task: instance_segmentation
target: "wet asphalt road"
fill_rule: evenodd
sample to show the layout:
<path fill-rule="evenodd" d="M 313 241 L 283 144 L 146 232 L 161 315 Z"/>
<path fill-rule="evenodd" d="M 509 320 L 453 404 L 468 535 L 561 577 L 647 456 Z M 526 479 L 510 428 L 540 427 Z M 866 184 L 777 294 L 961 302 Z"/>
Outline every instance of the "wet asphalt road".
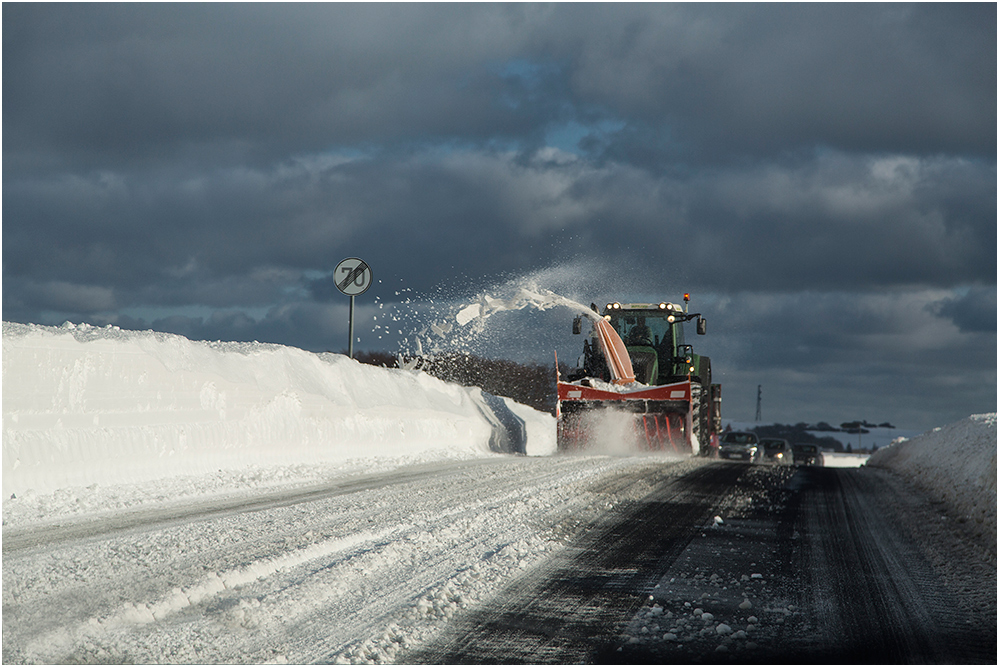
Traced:
<path fill-rule="evenodd" d="M 884 470 L 774 467 L 714 461 L 683 476 L 621 477 L 615 484 L 649 487 L 644 496 L 620 505 L 583 531 L 565 552 L 529 572 L 422 650 L 397 657 L 397 662 L 430 664 L 505 663 L 953 663 L 996 664 L 996 545 L 983 544 L 980 534 Z"/>

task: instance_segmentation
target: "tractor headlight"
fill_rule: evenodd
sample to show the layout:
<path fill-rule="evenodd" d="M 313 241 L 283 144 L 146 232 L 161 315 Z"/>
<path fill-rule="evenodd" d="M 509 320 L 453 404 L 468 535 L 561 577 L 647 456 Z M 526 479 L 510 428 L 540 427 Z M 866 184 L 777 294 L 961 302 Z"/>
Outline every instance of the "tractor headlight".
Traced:
<path fill-rule="evenodd" d="M 676 320 L 675 319 L 673 315 L 671 315 L 667 317 L 667 321 L 670 323 L 672 323 Z"/>
<path fill-rule="evenodd" d="M 668 305 L 664 302 L 659 304 L 659 309 L 663 310 L 667 309 Z"/>

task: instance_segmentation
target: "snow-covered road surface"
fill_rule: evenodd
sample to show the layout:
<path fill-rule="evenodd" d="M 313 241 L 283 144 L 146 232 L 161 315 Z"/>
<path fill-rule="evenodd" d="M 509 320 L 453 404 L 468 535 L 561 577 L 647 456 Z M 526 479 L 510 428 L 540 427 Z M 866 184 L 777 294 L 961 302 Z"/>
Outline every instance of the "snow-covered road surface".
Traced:
<path fill-rule="evenodd" d="M 419 662 L 717 662 L 721 652 L 740 662 L 806 661 L 973 662 L 995 658 L 995 551 L 916 489 L 885 470 L 792 468 L 646 455 L 629 457 L 559 456 L 537 458 L 500 456 L 401 467 L 394 471 L 337 478 L 324 487 L 294 488 L 159 507 L 149 506 L 128 515 L 80 515 L 37 532 L 26 524 L 4 531 L 4 663 Z"/>
<path fill-rule="evenodd" d="M 148 507 L 123 519 L 119 512 L 103 518 L 81 517 L 34 535 L 30 525 L 5 531 L 3 562 L 4 662 L 58 663 L 73 662 L 291 662 L 392 660 L 398 651 L 430 640 L 456 613 L 490 597 L 513 577 L 562 548 L 575 533 L 629 495 L 629 487 L 608 493 L 606 482 L 624 475 L 631 478 L 664 468 L 679 474 L 701 463 L 649 456 L 632 458 L 582 457 L 498 457 L 423 465 L 394 472 L 336 480 L 327 487 L 274 492 L 263 497 L 212 499 L 200 505 Z"/>
<path fill-rule="evenodd" d="M 719 663 L 994 663 L 996 655 L 996 585 L 994 549 L 966 526 L 900 479 L 883 470 L 774 467 L 713 461 L 679 478 L 649 478 L 652 488 L 641 501 L 621 504 L 571 547 L 563 549 L 458 622 L 430 645 L 402 656 L 404 663 Z"/>

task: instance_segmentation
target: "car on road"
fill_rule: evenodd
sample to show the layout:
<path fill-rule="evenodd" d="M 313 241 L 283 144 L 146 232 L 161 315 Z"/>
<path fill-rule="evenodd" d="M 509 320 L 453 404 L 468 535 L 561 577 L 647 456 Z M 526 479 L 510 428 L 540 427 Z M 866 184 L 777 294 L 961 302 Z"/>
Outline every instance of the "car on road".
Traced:
<path fill-rule="evenodd" d="M 760 446 L 762 451 L 761 456 L 762 461 L 780 465 L 791 465 L 793 461 L 793 454 L 791 445 L 786 439 L 770 438 L 764 438 L 760 440 Z"/>
<path fill-rule="evenodd" d="M 759 437 L 754 433 L 733 431 L 723 434 L 720 441 L 719 452 L 719 458 L 752 462 L 758 461 L 760 457 Z"/>
<path fill-rule="evenodd" d="M 810 444 L 795 444 L 793 447 L 793 463 L 797 465 L 824 466 L 824 458 L 821 450 L 818 445 Z"/>

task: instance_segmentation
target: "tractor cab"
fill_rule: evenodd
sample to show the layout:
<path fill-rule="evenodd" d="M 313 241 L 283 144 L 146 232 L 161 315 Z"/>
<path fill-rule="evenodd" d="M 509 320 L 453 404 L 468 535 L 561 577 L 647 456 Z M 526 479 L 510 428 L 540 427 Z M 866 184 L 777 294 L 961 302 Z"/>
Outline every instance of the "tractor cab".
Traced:
<path fill-rule="evenodd" d="M 573 320 L 573 334 L 583 334 L 583 321 L 591 322 L 589 336 L 584 340 L 582 362 L 579 368 L 569 371 L 565 379 L 557 375 L 557 438 L 559 451 L 585 448 L 592 438 L 592 427 L 609 414 L 629 415 L 637 441 L 649 449 L 708 454 L 717 451 L 717 435 L 721 430 L 721 385 L 711 383 L 711 363 L 709 357 L 695 354 L 691 345 L 684 341 L 684 324 L 696 318 L 696 333 L 706 334 L 706 323 L 700 313 L 688 313 L 689 295 L 684 294 L 684 306 L 671 303 L 610 303 L 601 311 L 594 305 Z"/>
<path fill-rule="evenodd" d="M 637 381 L 652 386 L 666 384 L 693 376 L 701 376 L 704 369 L 708 376 L 701 379 L 706 383 L 710 383 L 710 370 L 698 355 L 694 354 L 692 346 L 685 343 L 683 323 L 697 318 L 697 334 L 705 334 L 706 322 L 698 313 L 688 314 L 681 305 L 664 302 L 650 304 L 613 302 L 607 305 L 600 314 L 614 329 L 625 343 Z M 608 375 L 606 366 L 595 340 L 584 342 L 584 364 L 582 370 L 582 375 L 603 378 Z M 581 333 L 581 316 L 574 324 L 574 333 Z"/>

